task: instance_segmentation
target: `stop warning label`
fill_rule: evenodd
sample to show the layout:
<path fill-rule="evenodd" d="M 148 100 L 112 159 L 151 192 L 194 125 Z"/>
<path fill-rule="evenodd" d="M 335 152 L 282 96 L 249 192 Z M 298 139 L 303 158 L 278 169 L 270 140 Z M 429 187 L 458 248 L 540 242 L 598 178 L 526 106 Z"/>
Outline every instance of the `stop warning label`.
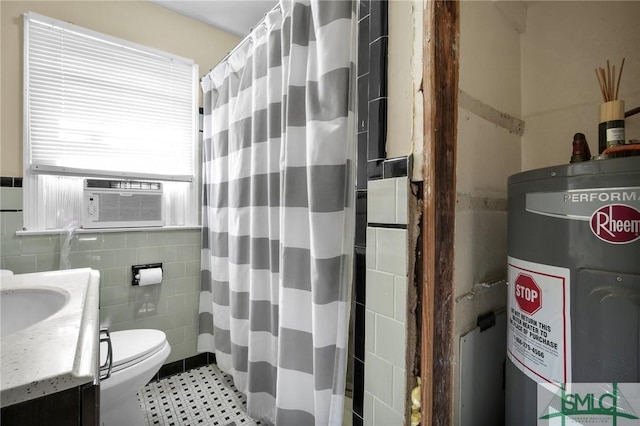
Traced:
<path fill-rule="evenodd" d="M 508 297 L 507 301 L 508 319 L 507 353 L 509 358 L 519 369 L 536 382 L 566 383 L 571 381 L 570 290 L 570 269 L 535 263 L 508 257 Z"/>

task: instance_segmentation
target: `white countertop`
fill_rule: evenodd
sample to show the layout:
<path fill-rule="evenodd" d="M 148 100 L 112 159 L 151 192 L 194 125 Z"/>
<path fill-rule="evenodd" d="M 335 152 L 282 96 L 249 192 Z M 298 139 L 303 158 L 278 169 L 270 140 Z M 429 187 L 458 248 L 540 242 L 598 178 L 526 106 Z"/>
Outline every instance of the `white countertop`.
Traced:
<path fill-rule="evenodd" d="M 0 288 L 2 292 L 20 289 L 54 289 L 68 293 L 69 300 L 63 308 L 43 321 L 3 337 L 1 342 L 0 399 L 2 407 L 25 401 L 92 382 L 96 379 L 99 372 L 97 366 L 99 354 L 98 334 L 99 330 L 99 272 L 88 268 L 4 276 L 0 280 Z"/>

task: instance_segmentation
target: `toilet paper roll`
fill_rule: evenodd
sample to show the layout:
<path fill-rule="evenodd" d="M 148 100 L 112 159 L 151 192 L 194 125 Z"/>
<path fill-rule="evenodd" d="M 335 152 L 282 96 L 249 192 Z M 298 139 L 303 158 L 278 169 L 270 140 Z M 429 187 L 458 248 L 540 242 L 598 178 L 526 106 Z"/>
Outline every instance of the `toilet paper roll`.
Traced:
<path fill-rule="evenodd" d="M 156 284 L 160 284 L 162 281 L 162 268 L 150 268 L 146 269 L 142 269 L 138 271 L 139 276 L 138 285 L 143 286 Z"/>

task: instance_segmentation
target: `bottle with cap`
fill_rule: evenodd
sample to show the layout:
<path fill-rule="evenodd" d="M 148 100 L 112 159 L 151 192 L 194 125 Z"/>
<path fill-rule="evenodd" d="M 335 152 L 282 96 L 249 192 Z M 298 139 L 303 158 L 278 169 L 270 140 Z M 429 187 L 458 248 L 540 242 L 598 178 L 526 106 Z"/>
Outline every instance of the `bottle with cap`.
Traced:
<path fill-rule="evenodd" d="M 585 161 L 591 160 L 591 155 L 588 143 L 587 143 L 585 135 L 582 133 L 576 133 L 573 138 L 572 149 L 572 155 L 570 161 L 570 163 Z"/>

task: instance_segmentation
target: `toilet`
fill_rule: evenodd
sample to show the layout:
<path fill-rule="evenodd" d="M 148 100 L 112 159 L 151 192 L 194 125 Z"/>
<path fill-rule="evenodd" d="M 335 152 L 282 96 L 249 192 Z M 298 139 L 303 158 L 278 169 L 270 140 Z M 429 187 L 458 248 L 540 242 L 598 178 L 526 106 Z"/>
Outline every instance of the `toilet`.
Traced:
<path fill-rule="evenodd" d="M 169 356 L 171 349 L 164 332 L 152 329 L 137 329 L 110 332 L 113 362 L 110 377 L 100 380 L 100 410 L 101 426 L 126 426 L 144 425 L 142 413 L 138 403 L 137 392 L 151 380 Z M 107 342 L 101 341 L 100 346 L 100 365 L 104 365 L 107 359 L 108 347 Z M 106 373 L 106 367 L 100 371 L 103 377 Z"/>

